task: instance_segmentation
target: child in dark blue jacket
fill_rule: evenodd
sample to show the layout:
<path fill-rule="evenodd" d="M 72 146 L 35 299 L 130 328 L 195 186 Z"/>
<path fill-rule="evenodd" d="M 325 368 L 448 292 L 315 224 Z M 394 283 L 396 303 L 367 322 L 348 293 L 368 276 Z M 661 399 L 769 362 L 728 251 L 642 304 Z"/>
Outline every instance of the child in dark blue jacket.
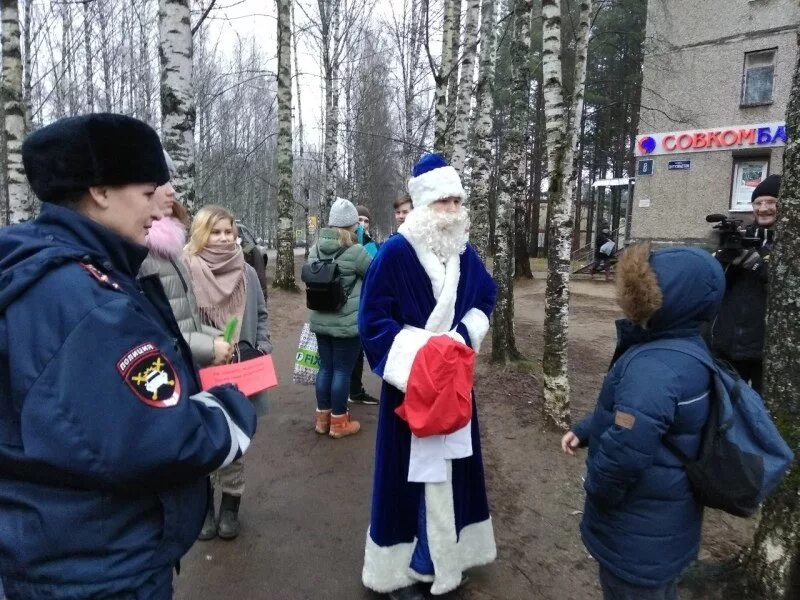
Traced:
<path fill-rule="evenodd" d="M 618 322 L 618 344 L 614 361 L 604 382 L 595 410 L 562 438 L 562 450 L 572 455 L 576 447 L 588 445 L 585 512 L 580 528 L 584 544 L 600 565 L 600 580 L 606 600 L 669 600 L 677 598 L 677 577 L 697 555 L 700 543 L 703 510 L 693 497 L 684 468 L 661 441 L 667 435 L 688 455 L 695 458 L 700 448 L 702 429 L 709 414 L 710 372 L 696 359 L 682 353 L 657 348 L 643 351 L 630 360 L 618 360 L 633 346 L 661 339 L 682 338 L 708 351 L 700 335 L 700 325 L 714 317 L 720 306 L 725 289 L 724 274 L 718 262 L 707 252 L 689 247 L 651 251 L 648 243 L 629 249 L 620 261 L 617 272 L 618 302 L 628 318 Z"/>

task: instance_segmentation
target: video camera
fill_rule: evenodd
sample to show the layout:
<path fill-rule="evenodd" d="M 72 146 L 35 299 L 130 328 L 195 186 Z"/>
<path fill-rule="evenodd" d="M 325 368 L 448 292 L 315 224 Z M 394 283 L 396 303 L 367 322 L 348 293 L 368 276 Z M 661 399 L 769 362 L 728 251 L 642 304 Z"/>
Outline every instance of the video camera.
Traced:
<path fill-rule="evenodd" d="M 739 219 L 732 219 L 720 214 L 710 214 L 706 216 L 706 221 L 710 223 L 718 223 L 712 227 L 719 232 L 720 239 L 717 254 L 724 262 L 729 262 L 739 256 L 744 248 L 756 248 L 761 246 L 762 242 L 759 238 L 746 236 L 741 226 L 743 221 Z"/>

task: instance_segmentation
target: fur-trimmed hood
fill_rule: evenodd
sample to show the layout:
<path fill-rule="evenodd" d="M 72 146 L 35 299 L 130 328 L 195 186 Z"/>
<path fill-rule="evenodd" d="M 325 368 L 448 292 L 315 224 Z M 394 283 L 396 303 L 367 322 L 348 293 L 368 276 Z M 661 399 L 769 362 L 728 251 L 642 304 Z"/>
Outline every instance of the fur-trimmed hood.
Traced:
<path fill-rule="evenodd" d="M 630 321 L 640 329 L 645 329 L 655 334 L 698 328 L 702 322 L 712 320 L 719 310 L 725 290 L 725 279 L 721 264 L 711 255 L 702 249 L 683 247 L 651 251 L 648 243 L 628 249 L 620 260 L 617 270 L 617 300 Z"/>

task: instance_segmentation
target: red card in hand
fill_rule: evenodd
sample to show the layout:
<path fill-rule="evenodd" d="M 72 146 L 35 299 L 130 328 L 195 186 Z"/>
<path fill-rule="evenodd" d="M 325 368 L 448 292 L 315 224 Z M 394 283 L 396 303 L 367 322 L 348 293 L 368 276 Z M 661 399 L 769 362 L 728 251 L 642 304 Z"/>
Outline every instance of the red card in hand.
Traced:
<path fill-rule="evenodd" d="M 199 371 L 203 390 L 207 390 L 215 386 L 229 383 L 236 384 L 243 394 L 250 396 L 264 390 L 276 387 L 278 383 L 271 355 L 264 355 L 253 359 L 242 362 L 204 368 Z"/>

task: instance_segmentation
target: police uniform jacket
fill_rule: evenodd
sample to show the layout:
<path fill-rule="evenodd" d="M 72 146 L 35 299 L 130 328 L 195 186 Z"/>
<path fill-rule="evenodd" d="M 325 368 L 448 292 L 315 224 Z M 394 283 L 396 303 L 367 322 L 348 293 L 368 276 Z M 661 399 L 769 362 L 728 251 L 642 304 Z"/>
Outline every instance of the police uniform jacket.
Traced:
<path fill-rule="evenodd" d="M 145 582 L 173 567 L 198 536 L 207 504 L 205 475 L 240 457 L 255 429 L 255 416 L 250 402 L 230 385 L 201 393 L 188 351 L 157 278 L 138 284 L 135 277 L 147 251 L 76 212 L 44 202 L 41 216 L 31 223 L 0 231 L 0 573 L 9 599 L 109 597 L 141 589 Z"/>

